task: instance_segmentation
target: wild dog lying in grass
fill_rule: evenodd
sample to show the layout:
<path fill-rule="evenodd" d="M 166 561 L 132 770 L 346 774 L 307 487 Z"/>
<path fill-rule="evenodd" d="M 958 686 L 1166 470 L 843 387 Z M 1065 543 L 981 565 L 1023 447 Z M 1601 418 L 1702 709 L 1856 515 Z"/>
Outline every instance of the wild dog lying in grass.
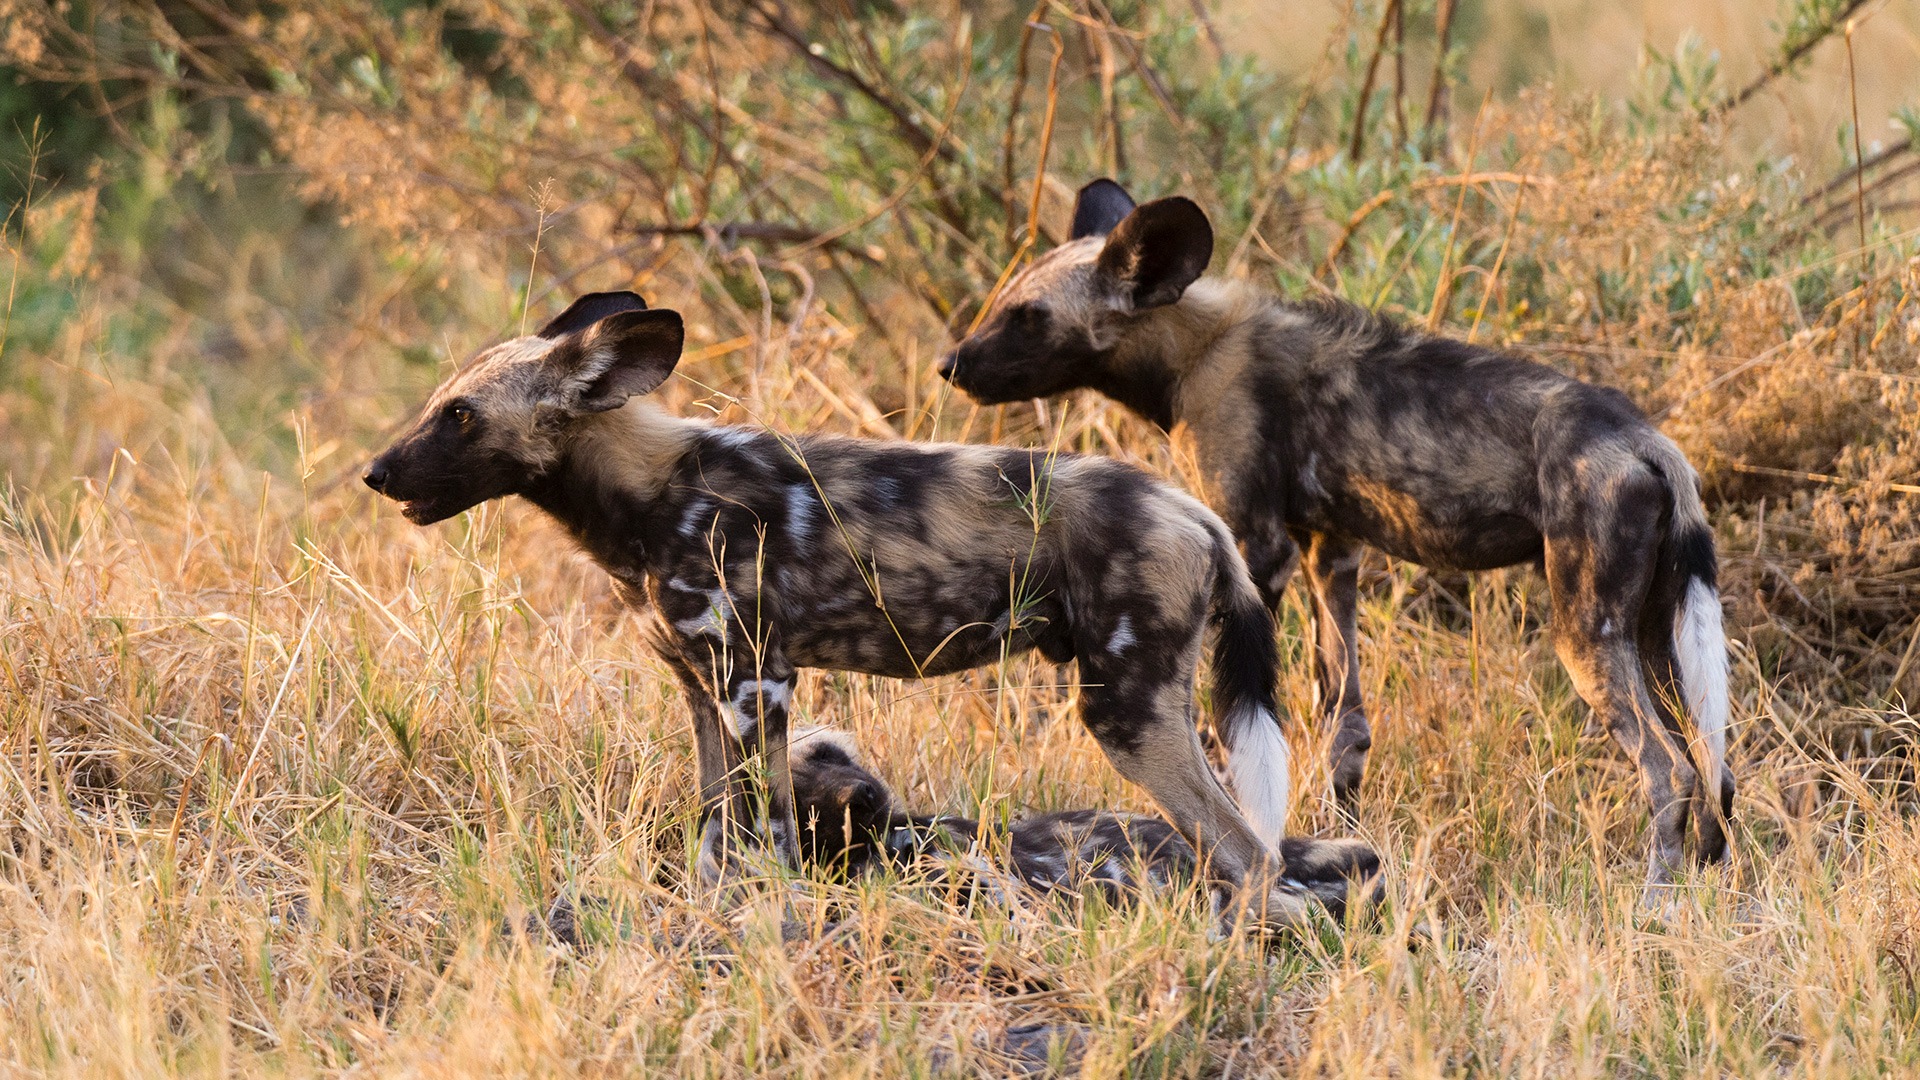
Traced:
<path fill-rule="evenodd" d="M 1493 350 L 1410 330 L 1343 301 L 1288 302 L 1243 282 L 1204 277 L 1214 241 L 1205 213 L 1184 197 L 1138 205 L 1114 182 L 1100 179 L 1080 191 L 1070 239 L 1009 280 L 978 329 L 944 359 L 940 373 L 982 403 L 1002 403 L 1092 387 L 1167 430 L 1184 424 L 1201 464 L 1206 496 L 1234 528 L 1265 601 L 1276 606 L 1304 551 L 1316 615 L 1319 706 L 1339 724 L 1331 755 L 1336 796 L 1350 805 L 1371 744 L 1356 664 L 1356 573 L 1362 544 L 1422 565 L 1473 571 L 1532 561 L 1544 567 L 1551 595 L 1554 644 L 1578 691 L 1638 765 L 1652 812 L 1651 886 L 1667 883 L 1681 862 L 1690 815 L 1697 828 L 1695 854 L 1701 862 L 1723 859 L 1735 779 L 1724 758 L 1729 696 L 1714 543 L 1688 460 L 1626 397 Z M 1705 782 L 1690 761 L 1677 703 L 1682 700 L 1706 747 Z"/>
<path fill-rule="evenodd" d="M 791 733 L 789 759 L 803 856 L 817 864 L 840 867 L 852 874 L 880 866 L 905 867 L 928 856 L 949 860 L 967 855 L 982 833 L 978 820 L 952 815 L 911 815 L 904 810 L 888 785 L 867 767 L 850 735 L 838 729 L 809 725 Z M 1120 901 L 1145 889 L 1163 889 L 1194 878 L 1197 868 L 1194 847 L 1160 817 L 1108 811 L 1079 810 L 1030 815 L 1013 822 L 1007 831 L 1007 870 L 1019 881 L 1041 892 L 1099 890 L 1110 901 Z M 1377 897 L 1379 862 L 1373 851 L 1359 842 L 1286 838 L 1280 844 L 1286 884 L 1317 897 L 1339 920 L 1354 889 L 1371 880 Z"/>
<path fill-rule="evenodd" d="M 373 462 L 364 479 L 419 525 L 435 523 L 488 499 L 518 494 L 548 512 L 608 572 L 625 603 L 655 613 L 654 643 L 680 679 L 693 712 L 705 828 L 699 865 L 709 880 L 724 879 L 737 838 L 760 835 L 792 866 L 797 852 L 786 735 L 796 668 L 806 666 L 916 679 L 981 666 L 1030 649 L 1080 666 L 1082 719 L 1121 774 L 1146 788 L 1174 825 L 1227 880 L 1254 885 L 1253 907 L 1283 921 L 1301 914 L 1303 901 L 1275 862 L 1287 811 L 1288 749 L 1275 713 L 1275 630 L 1223 523 L 1200 503 L 1134 469 L 1106 459 L 963 445 L 920 445 L 820 436 L 796 437 L 671 417 L 643 398 L 670 375 L 682 351 L 682 320 L 627 293 L 588 295 L 535 334 L 488 348 L 435 391 L 415 425 Z M 1213 700 L 1234 783 L 1250 824 L 1207 767 L 1194 726 L 1193 680 L 1210 618 L 1220 626 L 1213 652 Z M 757 754 L 769 783 L 765 804 L 754 798 L 746 767 Z"/>

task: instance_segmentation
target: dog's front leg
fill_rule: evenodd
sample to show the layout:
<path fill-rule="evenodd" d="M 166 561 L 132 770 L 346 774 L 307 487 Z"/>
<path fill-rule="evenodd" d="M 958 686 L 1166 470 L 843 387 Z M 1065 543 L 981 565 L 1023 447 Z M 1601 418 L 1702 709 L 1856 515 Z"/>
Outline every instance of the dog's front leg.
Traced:
<path fill-rule="evenodd" d="M 798 833 L 791 771 L 788 756 L 788 734 L 795 670 L 778 647 L 777 636 L 769 630 L 751 643 L 746 663 L 736 663 L 725 685 L 725 702 L 721 710 L 737 743 L 749 757 L 757 753 L 766 778 L 764 827 L 763 832 L 786 867 L 799 868 Z"/>
<path fill-rule="evenodd" d="M 701 879 L 709 885 L 722 885 L 732 877 L 733 855 L 752 816 L 745 786 L 737 782 L 745 773 L 744 749 L 733 736 L 720 708 L 717 693 L 692 657 L 674 647 L 662 651 L 679 680 L 690 710 L 694 734 L 699 784 L 701 835 L 696 868 Z"/>
<path fill-rule="evenodd" d="M 702 810 L 705 817 L 699 863 L 702 877 L 714 884 L 735 875 L 732 867 L 743 841 L 755 845 L 771 840 L 771 849 L 789 867 L 799 866 L 791 778 L 786 758 L 787 727 L 795 672 L 780 646 L 778 630 L 758 596 L 742 596 L 717 585 L 704 589 L 676 577 L 658 591 L 664 648 L 685 689 L 693 716 L 700 771 Z M 766 785 L 755 782 L 763 774 Z"/>

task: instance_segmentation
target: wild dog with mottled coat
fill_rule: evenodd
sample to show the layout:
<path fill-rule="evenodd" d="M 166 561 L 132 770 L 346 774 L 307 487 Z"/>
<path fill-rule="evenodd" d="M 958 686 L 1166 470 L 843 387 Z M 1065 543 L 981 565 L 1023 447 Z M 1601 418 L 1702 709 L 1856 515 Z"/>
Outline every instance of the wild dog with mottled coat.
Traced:
<path fill-rule="evenodd" d="M 1315 604 L 1317 689 L 1321 708 L 1338 726 L 1331 753 L 1335 794 L 1350 805 L 1371 743 L 1356 663 L 1356 574 L 1362 545 L 1424 566 L 1481 571 L 1531 561 L 1543 566 L 1550 589 L 1554 646 L 1580 694 L 1637 764 L 1652 811 L 1651 885 L 1665 884 L 1681 863 L 1691 816 L 1699 861 L 1723 859 L 1735 779 L 1725 759 L 1728 689 L 1714 543 L 1689 462 L 1624 395 L 1490 349 L 1418 332 L 1339 300 L 1289 302 L 1245 282 L 1204 277 L 1214 244 L 1210 223 L 1196 204 L 1176 196 L 1138 205 L 1112 180 L 1081 189 L 1070 239 L 1011 278 L 975 331 L 942 361 L 941 374 L 982 403 L 1003 403 L 1092 387 L 1168 431 L 1183 425 L 1197 455 L 1205 497 L 1234 528 L 1264 599 L 1274 607 L 1303 557 Z M 1704 791 L 1675 707 L 1681 700 L 1706 745 Z"/>
<path fill-rule="evenodd" d="M 955 815 L 915 815 L 904 810 L 890 787 L 867 766 L 849 733 L 824 726 L 807 726 L 791 733 L 789 759 L 803 858 L 853 874 L 880 867 L 900 869 L 928 859 L 949 867 L 972 864 L 983 830 L 978 820 Z M 1013 820 L 1005 832 L 1006 868 L 1017 881 L 1039 892 L 1096 891 L 1115 902 L 1194 879 L 1199 869 L 1193 847 L 1160 817 L 1101 810 L 1072 810 L 1029 815 Z M 1286 883 L 1318 898 L 1338 920 L 1357 886 L 1374 883 L 1362 896 L 1380 893 L 1377 855 L 1358 841 L 1323 841 L 1293 837 L 1280 841 Z"/>
<path fill-rule="evenodd" d="M 726 878 L 730 854 L 743 835 L 767 839 L 790 866 L 796 854 L 786 734 L 797 667 L 813 667 L 916 679 L 980 667 L 1033 648 L 1055 662 L 1078 661 L 1081 718 L 1122 776 L 1145 787 L 1173 823 L 1229 880 L 1274 883 L 1287 806 L 1288 751 L 1273 702 L 1277 662 L 1272 623 L 1223 522 L 1196 500 L 1132 468 L 1106 459 L 968 445 L 913 444 L 810 435 L 798 437 L 673 417 L 645 398 L 673 372 L 684 339 L 680 317 L 624 292 L 586 296 L 538 332 L 486 349 L 434 392 L 415 424 L 371 464 L 365 481 L 425 526 L 487 500 L 516 494 L 547 512 L 608 572 L 625 603 L 654 614 L 654 642 L 682 684 L 694 717 L 702 805 L 707 815 L 700 867 L 709 880 Z M 1213 651 L 1213 704 L 1250 824 L 1208 768 L 1194 729 L 1193 680 L 1210 620 L 1220 627 Z M 1255 907 L 1285 920 L 1301 911 L 1300 894 L 1277 884 L 1248 894 Z M 765 804 L 755 798 L 745 769 L 757 755 L 768 779 Z"/>

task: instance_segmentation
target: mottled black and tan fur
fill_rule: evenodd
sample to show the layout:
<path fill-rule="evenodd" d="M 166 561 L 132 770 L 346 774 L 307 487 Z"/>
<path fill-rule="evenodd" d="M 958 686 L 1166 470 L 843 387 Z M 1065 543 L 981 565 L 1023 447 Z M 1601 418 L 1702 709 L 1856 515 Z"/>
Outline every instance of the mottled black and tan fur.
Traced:
<path fill-rule="evenodd" d="M 1123 901 L 1145 890 L 1163 890 L 1194 879 L 1198 870 L 1193 846 L 1160 817 L 1101 810 L 1058 811 L 1021 817 L 1007 826 L 1003 845 L 982 845 L 980 822 L 958 815 L 914 815 L 904 810 L 888 785 L 867 766 L 848 733 L 815 725 L 794 731 L 789 756 L 803 857 L 854 874 L 880 867 L 904 868 L 931 859 L 939 869 L 966 868 L 985 846 L 1004 851 L 1005 869 L 1016 880 L 1038 891 L 1099 892 L 1110 901 Z M 1318 898 L 1338 920 L 1352 896 L 1376 898 L 1380 890 L 1378 857 L 1357 841 L 1319 841 L 1294 837 L 1280 841 L 1286 884 Z"/>
<path fill-rule="evenodd" d="M 653 615 L 655 644 L 681 680 L 694 715 L 702 800 L 708 812 L 701 870 L 720 880 L 742 834 L 763 835 L 791 865 L 796 855 L 786 738 L 796 668 L 813 667 L 907 678 L 955 673 L 1029 650 L 1079 665 L 1081 717 L 1120 773 L 1147 789 L 1172 822 L 1229 878 L 1271 880 L 1286 809 L 1287 750 L 1272 700 L 1277 662 L 1271 621 L 1223 523 L 1195 499 L 1110 459 L 964 445 L 928 445 L 778 433 L 676 418 L 644 398 L 671 374 L 683 344 L 680 317 L 622 293 L 587 296 L 541 331 L 486 349 L 434 393 L 417 422 L 371 465 L 365 480 L 424 526 L 490 498 L 517 494 L 549 513 L 612 577 L 624 601 Z M 1246 818 L 1207 768 L 1194 727 L 1194 676 L 1209 623 L 1216 623 L 1213 700 Z M 768 778 L 764 805 L 746 773 L 757 759 Z M 1273 902 L 1299 909 L 1299 895 L 1276 885 Z"/>
<path fill-rule="evenodd" d="M 1204 496 L 1234 528 L 1264 599 L 1273 605 L 1303 562 L 1317 612 L 1317 682 L 1321 708 L 1338 726 L 1331 753 L 1335 793 L 1350 803 L 1372 739 L 1361 701 L 1355 651 L 1356 570 L 1363 545 L 1432 568 L 1478 570 L 1530 562 L 1543 565 L 1550 588 L 1556 649 L 1582 696 L 1638 765 L 1654 819 L 1650 883 L 1665 884 L 1682 861 L 1690 816 L 1701 861 L 1723 858 L 1734 782 L 1725 760 L 1727 669 L 1712 536 L 1688 461 L 1625 396 L 1494 350 L 1420 333 L 1338 300 L 1289 302 L 1247 283 L 1203 276 L 1212 253 L 1212 228 L 1198 206 L 1178 196 L 1137 205 L 1117 184 L 1102 179 L 1081 190 L 1071 239 L 1011 278 L 978 328 L 943 361 L 942 374 L 982 403 L 1000 403 L 1092 387 L 1169 431 L 1183 427 L 1201 468 Z M 1689 755 L 1677 705 L 1682 700 L 1705 745 L 1704 783 Z"/>

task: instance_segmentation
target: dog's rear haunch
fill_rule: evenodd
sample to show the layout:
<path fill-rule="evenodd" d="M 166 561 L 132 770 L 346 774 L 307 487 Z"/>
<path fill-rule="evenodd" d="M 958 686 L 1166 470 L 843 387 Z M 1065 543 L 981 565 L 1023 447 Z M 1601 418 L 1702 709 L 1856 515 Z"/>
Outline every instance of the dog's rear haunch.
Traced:
<path fill-rule="evenodd" d="M 1303 891 L 1287 886 L 1277 852 L 1286 818 L 1289 756 L 1274 702 L 1277 661 L 1272 622 L 1223 523 L 1196 500 L 1110 459 L 986 447 L 785 435 L 671 417 L 643 398 L 669 377 L 682 351 L 682 320 L 628 292 L 586 296 L 538 332 L 486 349 L 436 390 L 415 425 L 374 461 L 364 479 L 422 526 L 492 498 L 519 495 L 548 512 L 610 574 L 623 601 L 653 614 L 655 645 L 680 679 L 694 715 L 703 813 L 702 874 L 723 881 L 745 838 L 767 841 L 792 866 L 797 856 L 786 734 L 796 667 L 813 667 L 907 678 L 953 673 L 1034 648 L 1055 662 L 1078 661 L 1081 718 L 1121 775 L 1145 787 L 1173 824 L 1227 881 L 1258 886 L 1248 900 L 1271 921 L 1292 922 L 1306 911 Z M 1210 621 L 1217 624 L 1212 660 L 1214 716 L 1242 813 L 1208 767 L 1195 729 L 1193 681 Z M 769 784 L 763 802 L 747 782 L 747 760 L 759 755 Z"/>

